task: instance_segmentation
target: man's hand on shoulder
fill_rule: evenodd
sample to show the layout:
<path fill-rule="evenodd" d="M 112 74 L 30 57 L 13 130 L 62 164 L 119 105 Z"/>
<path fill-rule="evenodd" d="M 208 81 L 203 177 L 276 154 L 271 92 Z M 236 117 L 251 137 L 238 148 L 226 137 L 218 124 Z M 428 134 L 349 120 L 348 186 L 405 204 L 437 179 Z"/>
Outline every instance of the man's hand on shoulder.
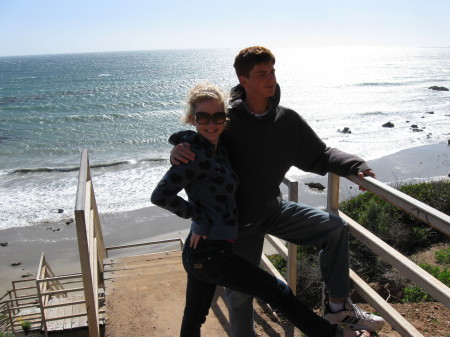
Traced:
<path fill-rule="evenodd" d="M 172 165 L 178 165 L 182 163 L 183 163 L 187 164 L 195 159 L 195 153 L 190 150 L 191 144 L 186 142 L 184 142 L 179 144 L 174 147 L 173 148 L 170 155 L 170 161 Z"/>
<path fill-rule="evenodd" d="M 358 177 L 362 180 L 363 180 L 365 176 L 369 176 L 375 178 L 376 178 L 376 176 L 372 169 L 367 169 L 358 173 Z M 359 190 L 363 191 L 363 192 L 367 190 L 359 184 Z"/>

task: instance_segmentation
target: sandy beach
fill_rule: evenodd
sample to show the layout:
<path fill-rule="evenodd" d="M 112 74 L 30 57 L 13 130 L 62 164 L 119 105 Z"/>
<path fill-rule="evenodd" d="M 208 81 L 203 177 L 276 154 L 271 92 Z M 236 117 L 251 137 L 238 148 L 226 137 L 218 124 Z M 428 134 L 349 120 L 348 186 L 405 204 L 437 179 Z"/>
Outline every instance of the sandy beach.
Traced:
<path fill-rule="evenodd" d="M 8 244 L 0 247 L 0 296 L 12 288 L 11 281 L 21 279 L 23 275 L 35 277 L 41 255 L 43 251 L 48 262 L 57 275 L 76 273 L 80 271 L 75 223 L 68 224 L 64 221 L 59 223 L 44 223 L 37 226 L 18 228 L 12 228 L 0 231 L 0 242 Z M 99 209 L 105 243 L 107 247 L 132 243 L 151 241 L 170 238 L 185 238 L 190 225 L 189 221 L 177 217 L 155 206 L 130 212 L 113 214 L 105 214 Z M 450 146 L 446 141 L 441 143 L 408 149 L 373 161 L 369 161 L 370 166 L 376 173 L 380 181 L 391 184 L 397 184 L 420 181 L 426 181 L 439 177 L 448 177 L 450 173 Z M 319 182 L 326 187 L 328 178 L 315 175 L 307 175 L 300 178 L 299 191 L 299 202 L 322 208 L 326 205 L 326 190 L 321 192 L 310 188 L 304 183 Z M 358 193 L 356 185 L 342 178 L 341 183 L 341 198 L 347 198 Z M 172 249 L 177 244 L 168 244 L 151 248 L 155 250 L 161 250 Z M 73 214 L 73 210 L 66 209 L 67 214 Z"/>

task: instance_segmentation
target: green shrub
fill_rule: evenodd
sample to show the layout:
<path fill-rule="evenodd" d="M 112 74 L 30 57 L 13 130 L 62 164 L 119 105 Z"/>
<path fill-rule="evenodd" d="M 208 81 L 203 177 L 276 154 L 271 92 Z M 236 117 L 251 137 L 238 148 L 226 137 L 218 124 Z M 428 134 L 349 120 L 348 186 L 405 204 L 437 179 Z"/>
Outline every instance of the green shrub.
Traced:
<path fill-rule="evenodd" d="M 435 257 L 438 263 L 445 265 L 450 265 L 450 248 L 446 248 L 435 252 Z"/>
<path fill-rule="evenodd" d="M 423 291 L 420 287 L 416 286 L 409 286 L 404 289 L 404 295 L 402 301 L 404 303 L 417 303 L 430 302 L 432 301 L 432 297 Z"/>
<path fill-rule="evenodd" d="M 272 254 L 274 255 L 269 255 L 268 258 L 269 260 L 280 273 L 283 277 L 286 273 L 287 263 L 286 259 L 281 256 L 282 255 L 276 254 Z"/>
<path fill-rule="evenodd" d="M 321 293 L 322 281 L 320 271 L 318 264 L 318 249 L 315 247 L 311 247 L 297 246 L 297 293 L 297 297 L 310 307 L 317 308 L 320 306 L 320 296 L 317 295 Z M 280 255 L 276 254 L 268 256 L 269 260 L 281 274 L 286 278 L 287 270 L 287 261 Z"/>
<path fill-rule="evenodd" d="M 8 332 L 0 332 L 0 337 L 13 337 L 13 334 Z"/>
<path fill-rule="evenodd" d="M 449 242 L 449 238 L 426 224 L 403 211 L 370 192 L 366 192 L 346 201 L 340 203 L 339 209 L 349 216 L 402 254 L 409 255 L 430 247 L 435 243 Z M 408 280 L 400 276 L 397 272 L 393 271 L 391 266 L 383 261 L 374 253 L 356 239 L 350 236 L 350 267 L 366 280 L 379 285 L 377 291 L 384 292 L 393 300 L 419 302 L 431 300 L 431 298 L 418 287 L 408 285 Z M 397 188 L 402 192 L 446 214 L 450 214 L 450 183 L 446 181 L 440 181 L 411 185 L 407 185 Z M 445 266 L 449 265 L 450 255 L 450 249 L 445 249 L 436 253 L 437 261 Z M 447 285 L 448 270 L 445 269 L 437 273 L 437 278 Z M 388 283 L 390 290 L 385 290 Z"/>
<path fill-rule="evenodd" d="M 433 298 L 419 287 L 415 285 L 409 286 L 404 289 L 404 294 L 402 302 L 410 302 L 414 303 L 429 302 L 436 300 Z M 428 264 L 419 264 L 420 268 L 421 267 L 429 273 L 447 286 L 450 286 L 450 272 L 448 268 L 433 267 Z"/>
<path fill-rule="evenodd" d="M 437 242 L 444 242 L 448 240 L 445 235 L 435 230 L 426 224 L 403 211 L 370 192 L 367 192 L 347 201 L 341 202 L 340 207 L 341 210 L 363 226 L 375 234 L 381 239 L 401 252 L 405 254 L 410 254 L 428 247 Z M 450 214 L 450 183 L 443 181 L 433 182 L 402 186 L 398 189 L 408 195 L 437 209 L 446 214 Z"/>

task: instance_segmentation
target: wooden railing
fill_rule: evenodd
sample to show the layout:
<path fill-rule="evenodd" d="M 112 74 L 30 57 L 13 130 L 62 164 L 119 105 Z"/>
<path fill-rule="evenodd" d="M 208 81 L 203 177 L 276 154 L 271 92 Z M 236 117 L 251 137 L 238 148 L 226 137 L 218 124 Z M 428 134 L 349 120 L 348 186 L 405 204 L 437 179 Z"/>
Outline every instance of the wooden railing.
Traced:
<path fill-rule="evenodd" d="M 81 273 L 56 276 L 46 261 L 44 253 L 42 253 L 37 275 L 36 280 L 37 291 L 42 320 L 42 327 L 46 337 L 48 337 L 49 331 L 49 325 L 52 322 L 68 320 L 73 321 L 79 318 L 87 315 L 85 310 L 75 313 L 71 310 L 65 310 L 65 308 L 72 308 L 76 306 L 85 304 L 84 296 L 75 296 L 83 293 L 82 278 Z M 57 301 L 54 299 L 60 299 Z"/>
<path fill-rule="evenodd" d="M 399 273 L 412 281 L 441 303 L 450 309 L 450 288 L 445 285 L 366 229 L 338 209 L 339 195 L 339 176 L 329 173 L 328 181 L 327 208 L 328 212 L 342 217 L 348 224 L 350 233 L 385 261 L 397 269 Z M 443 213 L 371 177 L 366 177 L 362 180 L 355 176 L 350 176 L 348 179 L 370 191 L 450 237 L 450 216 Z M 414 327 L 354 272 L 350 269 L 350 277 L 357 292 L 402 336 L 410 336 L 419 337 L 423 335 Z M 278 239 L 266 237 L 288 261 L 294 261 L 296 257 L 296 250 L 289 251 Z M 294 291 L 297 281 L 290 278 L 294 273 L 293 267 L 296 263 L 290 262 L 287 267 L 287 272 L 290 286 Z M 268 267 L 276 276 L 282 277 L 277 271 Z M 290 196 L 290 200 L 297 201 L 294 196 Z M 285 180 L 284 183 L 289 185 L 289 181 Z M 292 191 L 297 191 L 295 186 Z"/>
<path fill-rule="evenodd" d="M 0 300 L 0 331 L 5 331 L 16 332 L 22 330 L 21 325 L 21 321 L 30 321 L 32 329 L 39 329 L 41 325 L 41 317 L 39 309 L 39 305 L 34 278 L 27 278 L 27 279 L 12 281 L 12 290 L 8 291 Z"/>
<path fill-rule="evenodd" d="M 77 235 L 84 292 L 90 337 L 100 337 L 99 302 L 99 287 L 103 286 L 102 274 L 103 272 L 103 259 L 107 257 L 107 253 L 104 245 L 103 238 L 93 186 L 90 173 L 88 154 L 87 150 L 83 150 L 81 156 L 79 176 L 75 210 L 75 216 L 77 231 Z"/>
<path fill-rule="evenodd" d="M 384 260 L 397 269 L 399 273 L 415 283 L 441 303 L 450 309 L 450 288 L 448 287 L 367 230 L 345 214 L 338 210 L 339 180 L 338 176 L 330 174 L 328 185 L 328 212 L 337 214 L 347 221 L 351 234 Z M 346 178 L 358 184 L 413 216 L 445 234 L 450 236 L 450 216 L 443 213 L 383 183 L 371 177 L 365 177 L 363 182 L 355 176 Z M 415 328 L 352 271 L 350 275 L 354 285 L 359 294 L 381 314 L 389 324 L 403 336 L 422 336 Z"/>
<path fill-rule="evenodd" d="M 43 330 L 46 337 L 48 337 L 50 331 L 58 330 L 58 326 L 63 324 L 66 325 L 70 322 L 80 327 L 87 326 L 83 323 L 87 320 L 81 318 L 86 315 L 85 310 L 72 311 L 78 304 L 85 308 L 85 303 L 83 294 L 82 277 L 80 273 L 76 274 L 62 275 L 56 276 L 46 261 L 44 253 L 42 253 L 36 277 L 12 282 L 12 290 L 8 291 L 0 300 L 0 331 L 18 332 L 22 331 L 21 322 L 27 321 L 31 323 L 31 330 Z M 49 328 L 49 323 L 54 326 Z"/>
<path fill-rule="evenodd" d="M 123 245 L 107 247 L 106 249 L 108 253 L 109 252 L 115 250 L 131 248 L 136 248 L 145 246 L 161 244 L 174 242 L 179 243 L 180 247 L 180 251 L 183 248 L 184 242 L 182 238 L 172 238 L 170 239 L 160 240 L 140 243 Z"/>

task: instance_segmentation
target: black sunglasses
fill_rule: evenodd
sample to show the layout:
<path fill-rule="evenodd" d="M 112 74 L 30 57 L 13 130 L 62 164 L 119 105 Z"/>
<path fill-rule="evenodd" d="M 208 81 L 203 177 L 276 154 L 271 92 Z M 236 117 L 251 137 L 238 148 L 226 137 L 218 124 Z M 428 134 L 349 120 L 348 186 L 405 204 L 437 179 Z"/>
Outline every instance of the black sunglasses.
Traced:
<path fill-rule="evenodd" d="M 205 125 L 209 124 L 211 120 L 212 120 L 214 124 L 224 124 L 226 120 L 226 113 L 224 112 L 217 112 L 211 115 L 205 112 L 196 112 L 195 114 L 194 112 L 196 122 L 201 125 Z"/>

